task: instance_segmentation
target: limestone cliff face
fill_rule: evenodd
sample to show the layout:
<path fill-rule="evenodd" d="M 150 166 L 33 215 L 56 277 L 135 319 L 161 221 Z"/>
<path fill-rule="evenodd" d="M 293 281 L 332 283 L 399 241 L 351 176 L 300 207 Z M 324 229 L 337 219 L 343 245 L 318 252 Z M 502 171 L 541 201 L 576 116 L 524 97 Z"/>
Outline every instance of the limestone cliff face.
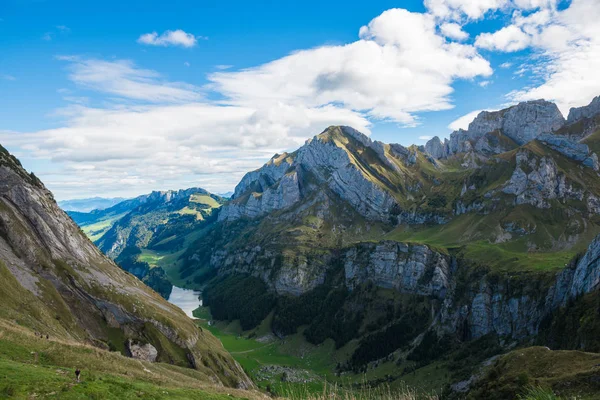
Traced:
<path fill-rule="evenodd" d="M 252 385 L 240 367 L 224 350 L 218 340 L 209 333 L 198 329 L 182 311 L 165 300 L 134 277 L 122 270 L 96 248 L 54 201 L 53 196 L 35 176 L 29 175 L 7 151 L 0 147 L 0 273 L 2 277 L 0 293 L 19 293 L 9 299 L 4 298 L 0 318 L 11 321 L 18 320 L 20 325 L 56 337 L 93 344 L 108 349 L 110 340 L 109 329 L 116 328 L 121 332 L 122 340 L 135 340 L 147 349 L 156 348 L 158 360 L 165 361 L 174 356 L 155 339 L 156 337 L 180 347 L 188 357 L 177 362 L 190 366 L 196 365 L 212 382 L 245 388 Z M 215 358 L 214 369 L 204 367 L 200 361 L 205 357 Z"/>
<path fill-rule="evenodd" d="M 579 121 L 583 119 L 589 119 L 600 113 L 600 96 L 598 96 L 593 99 L 589 105 L 581 107 L 575 108 L 571 108 L 567 120 L 568 123 L 573 123 Z"/>
<path fill-rule="evenodd" d="M 550 200 L 557 199 L 563 200 L 572 199 L 581 201 L 584 197 L 584 190 L 574 188 L 571 182 L 568 181 L 564 173 L 560 173 L 556 163 L 551 157 L 539 157 L 526 150 L 522 150 L 517 153 L 516 158 L 516 167 L 513 174 L 510 179 L 503 188 L 504 193 L 515 195 L 515 200 L 516 204 L 530 204 L 539 208 L 550 208 Z"/>
<path fill-rule="evenodd" d="M 590 244 L 587 251 L 578 263 L 576 268 L 573 274 L 571 283 L 568 291 L 566 297 L 574 298 L 579 295 L 598 290 L 600 290 L 600 235 Z"/>
<path fill-rule="evenodd" d="M 279 294 L 286 295 L 299 295 L 313 289 L 323 283 L 331 257 L 326 254 L 316 255 L 301 253 L 282 255 L 270 250 L 264 249 L 259 246 L 251 247 L 234 252 L 218 251 L 213 254 L 210 261 L 211 265 L 227 273 L 248 274 L 260 278 Z"/>
<path fill-rule="evenodd" d="M 460 130 L 451 134 L 442 151 L 438 145 L 439 139 L 434 138 L 425 147 L 434 158 L 445 158 L 460 153 L 466 153 L 474 150 L 478 153 L 483 155 L 498 154 L 510 150 L 515 147 L 529 142 L 544 134 L 552 133 L 560 128 L 565 124 L 565 120 L 555 104 L 542 100 L 536 100 L 522 103 L 504 110 L 492 112 L 482 111 L 469 125 L 468 130 Z"/>
<path fill-rule="evenodd" d="M 468 133 L 474 138 L 480 137 L 487 133 L 499 130 L 519 145 L 522 145 L 536 138 L 543 133 L 549 133 L 555 131 L 563 125 L 565 121 L 562 115 L 555 104 L 542 100 L 528 101 L 498 112 L 481 112 L 477 117 L 469 126 Z"/>
<path fill-rule="evenodd" d="M 331 136 L 336 135 L 345 136 L 360 146 L 371 150 L 380 157 L 380 161 L 390 166 L 396 165 L 385 154 L 384 145 L 380 142 L 372 142 L 368 137 L 349 127 L 333 127 L 324 133 L 309 140 L 298 151 L 291 155 L 277 155 L 260 169 L 247 174 L 236 188 L 234 200 L 223 207 L 218 220 L 234 220 L 241 217 L 256 218 L 277 210 L 289 208 L 298 203 L 303 197 L 301 178 L 309 179 L 314 186 L 325 185 L 343 199 L 351 204 L 360 214 L 370 219 L 384 219 L 388 217 L 390 209 L 395 203 L 393 196 L 379 184 L 366 176 L 349 149 Z M 339 132 L 327 132 L 335 129 Z"/>
<path fill-rule="evenodd" d="M 432 250 L 428 246 L 407 244 L 390 241 L 385 241 L 378 243 L 365 243 L 352 247 L 344 253 L 343 258 L 346 285 L 350 288 L 369 281 L 380 287 L 398 290 L 403 293 L 410 293 L 444 298 L 448 287 L 451 274 L 450 261 L 448 257 Z"/>
<path fill-rule="evenodd" d="M 541 321 L 555 309 L 580 295 L 600 290 L 600 236 L 598 236 L 577 264 L 543 279 L 514 278 L 488 275 L 478 276 L 474 275 L 460 276 L 465 267 L 448 256 L 439 253 L 426 246 L 392 242 L 368 243 L 358 245 L 343 253 L 346 284 L 351 288 L 358 284 L 370 281 L 378 286 L 402 292 L 436 297 L 442 301 L 441 307 L 437 310 L 436 325 L 439 331 L 452 334 L 458 334 L 467 339 L 475 339 L 491 333 L 514 339 L 520 339 L 538 334 Z"/>

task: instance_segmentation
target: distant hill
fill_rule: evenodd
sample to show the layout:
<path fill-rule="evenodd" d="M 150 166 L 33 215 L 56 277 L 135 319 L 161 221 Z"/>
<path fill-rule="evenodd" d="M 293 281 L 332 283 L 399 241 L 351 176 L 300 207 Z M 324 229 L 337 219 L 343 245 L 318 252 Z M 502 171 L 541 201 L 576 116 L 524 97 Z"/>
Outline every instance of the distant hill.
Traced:
<path fill-rule="evenodd" d="M 67 213 L 99 247 L 103 252 L 113 259 L 124 269 L 133 274 L 167 299 L 173 287 L 164 271 L 175 271 L 176 261 L 203 228 L 216 220 L 216 211 L 226 200 L 201 188 L 191 188 L 186 190 L 157 191 L 124 201 L 104 210 L 94 210 L 88 213 L 71 212 Z"/>
<path fill-rule="evenodd" d="M 125 199 L 120 197 L 114 198 L 110 198 L 94 197 L 92 198 L 82 199 L 78 199 L 59 201 L 58 204 L 64 211 L 68 211 L 81 212 L 86 213 L 95 210 L 102 210 L 108 208 L 125 200 Z"/>

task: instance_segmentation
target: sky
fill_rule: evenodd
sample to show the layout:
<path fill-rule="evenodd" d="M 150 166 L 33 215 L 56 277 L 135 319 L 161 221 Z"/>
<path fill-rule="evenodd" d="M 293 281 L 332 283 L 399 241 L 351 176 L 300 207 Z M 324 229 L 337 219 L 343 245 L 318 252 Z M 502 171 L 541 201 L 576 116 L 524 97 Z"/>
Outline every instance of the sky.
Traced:
<path fill-rule="evenodd" d="M 482 110 L 497 110 L 519 102 L 543 98 L 555 102 L 566 116 L 570 108 L 588 104 L 600 91 L 600 0 L 492 0 L 320 1 L 284 2 L 280 1 L 136 0 L 132 1 L 0 0 L 0 143 L 18 157 L 26 168 L 40 177 L 58 200 L 92 197 L 130 197 L 156 190 L 202 187 L 215 193 L 230 192 L 245 173 L 262 165 L 274 154 L 295 149 L 330 125 L 350 125 L 379 141 L 423 145 L 431 136 L 447 137 L 454 129 L 463 128 Z"/>

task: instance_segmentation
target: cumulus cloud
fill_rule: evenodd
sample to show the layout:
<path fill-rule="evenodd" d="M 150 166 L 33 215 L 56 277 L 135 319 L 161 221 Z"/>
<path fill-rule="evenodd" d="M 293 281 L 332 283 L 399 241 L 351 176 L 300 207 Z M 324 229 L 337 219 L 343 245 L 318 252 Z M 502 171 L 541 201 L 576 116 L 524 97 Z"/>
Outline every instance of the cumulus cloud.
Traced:
<path fill-rule="evenodd" d="M 531 39 L 530 36 L 525 33 L 517 26 L 512 25 L 503 28 L 493 33 L 483 33 L 477 36 L 475 44 L 478 47 L 490 50 L 498 50 L 508 52 L 512 52 L 522 50 L 528 47 Z"/>
<path fill-rule="evenodd" d="M 346 108 L 363 112 L 372 118 L 387 119 L 409 125 L 417 123 L 415 113 L 447 109 L 452 107 L 449 97 L 453 90 L 451 85 L 457 79 L 469 79 L 479 76 L 489 76 L 492 72 L 489 62 L 479 55 L 473 46 L 446 41 L 444 37 L 437 34 L 435 20 L 431 15 L 411 12 L 401 9 L 393 9 L 385 12 L 360 29 L 360 40 L 343 46 L 325 46 L 298 52 L 258 67 L 234 72 L 218 72 L 209 76 L 215 90 L 226 96 L 233 105 L 267 105 L 279 102 L 295 104 L 299 103 L 314 107 L 332 103 L 341 104 Z"/>
<path fill-rule="evenodd" d="M 458 20 L 462 19 L 464 17 L 475 20 L 482 18 L 488 11 L 496 10 L 509 5 L 511 1 L 507 0 L 425 0 L 424 3 L 426 7 L 432 14 L 441 19 Z"/>
<path fill-rule="evenodd" d="M 469 35 L 465 32 L 459 24 L 455 23 L 445 23 L 440 26 L 441 33 L 448 37 L 457 40 L 461 41 L 467 39 Z"/>
<path fill-rule="evenodd" d="M 156 46 L 179 46 L 187 48 L 194 47 L 197 43 L 197 37 L 180 29 L 172 31 L 168 30 L 159 35 L 157 32 L 142 34 L 138 39 L 138 43 Z"/>

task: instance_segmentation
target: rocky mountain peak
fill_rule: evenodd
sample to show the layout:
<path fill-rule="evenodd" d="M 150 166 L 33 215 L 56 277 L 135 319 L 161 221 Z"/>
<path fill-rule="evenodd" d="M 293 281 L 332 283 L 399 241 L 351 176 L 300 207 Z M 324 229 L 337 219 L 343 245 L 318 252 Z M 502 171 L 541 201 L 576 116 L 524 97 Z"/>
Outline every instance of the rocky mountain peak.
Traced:
<path fill-rule="evenodd" d="M 513 140 L 520 145 L 524 144 L 534 139 L 541 134 L 555 131 L 562 126 L 565 122 L 564 118 L 555 104 L 544 100 L 536 100 L 521 103 L 503 110 L 493 112 L 483 111 L 469 124 L 468 133 L 473 138 L 480 137 L 487 133 L 499 130 L 505 135 Z"/>
<path fill-rule="evenodd" d="M 481 111 L 469 125 L 467 130 L 460 129 L 451 134 L 449 140 L 442 142 L 439 138 L 435 137 L 426 144 L 425 149 L 431 156 L 438 159 L 448 157 L 456 154 L 474 152 L 483 157 L 493 154 L 498 154 L 512 149 L 529 142 L 543 135 L 552 133 L 564 126 L 565 120 L 557 106 L 553 103 L 543 100 L 535 100 L 521 103 L 499 111 Z"/>
<path fill-rule="evenodd" d="M 598 96 L 593 99 L 589 105 L 581 107 L 575 108 L 571 108 L 567 120 L 568 123 L 573 123 L 584 118 L 590 118 L 600 113 L 600 96 Z"/>

